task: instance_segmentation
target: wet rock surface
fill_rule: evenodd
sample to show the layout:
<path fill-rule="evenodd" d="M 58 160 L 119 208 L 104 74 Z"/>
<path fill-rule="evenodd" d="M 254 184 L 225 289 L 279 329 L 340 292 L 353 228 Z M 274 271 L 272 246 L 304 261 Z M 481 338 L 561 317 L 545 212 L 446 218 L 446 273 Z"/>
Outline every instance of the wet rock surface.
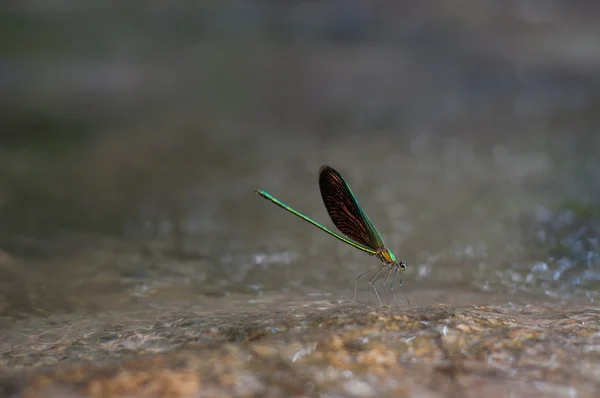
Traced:
<path fill-rule="evenodd" d="M 599 397 L 600 199 L 599 125 L 600 83 L 599 21 L 593 2 L 465 2 L 460 8 L 445 1 L 371 2 L 349 7 L 346 2 L 208 2 L 165 6 L 152 2 L 139 14 L 113 0 L 101 4 L 65 2 L 8 2 L 0 14 L 7 50 L 0 62 L 0 101 L 4 106 L 0 126 L 0 396 L 82 397 L 314 396 L 329 397 Z M 355 276 L 373 266 L 371 259 L 256 197 L 254 189 L 263 189 L 324 225 L 331 226 L 318 191 L 317 172 L 326 163 L 342 173 L 390 248 L 410 267 L 402 277 L 413 307 L 398 299 L 390 309 L 369 305 L 364 284 L 357 304 L 350 301 Z"/>
<path fill-rule="evenodd" d="M 67 316 L 46 318 L 37 331 L 27 329 L 26 321 L 3 331 L 5 339 L 11 333 L 23 335 L 22 343 L 2 348 L 2 368 L 11 370 L 1 379 L 0 388 L 6 395 L 33 397 L 73 396 L 114 397 L 283 396 L 432 397 L 503 397 L 508 396 L 595 397 L 600 389 L 600 307 L 583 303 L 545 302 L 515 303 L 508 297 L 433 291 L 414 294 L 414 302 L 438 304 L 408 307 L 405 303 L 386 308 L 342 301 L 286 300 L 275 297 L 258 300 L 232 299 L 231 311 L 213 311 L 181 304 L 168 308 L 151 308 L 127 315 L 129 322 L 115 323 L 116 313 L 91 317 L 87 323 Z"/>

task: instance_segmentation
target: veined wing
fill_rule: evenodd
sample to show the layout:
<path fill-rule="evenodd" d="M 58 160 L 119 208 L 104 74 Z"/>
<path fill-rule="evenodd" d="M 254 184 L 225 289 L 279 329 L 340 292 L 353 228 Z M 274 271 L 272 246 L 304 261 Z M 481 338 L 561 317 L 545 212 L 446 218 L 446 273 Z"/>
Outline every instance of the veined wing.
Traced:
<path fill-rule="evenodd" d="M 343 178 L 336 170 L 329 166 L 323 166 L 320 171 L 319 180 L 319 184 L 322 197 L 324 204 L 333 223 L 344 235 L 359 243 L 375 250 L 385 245 L 380 234 L 367 215 L 361 208 L 350 188 Z"/>

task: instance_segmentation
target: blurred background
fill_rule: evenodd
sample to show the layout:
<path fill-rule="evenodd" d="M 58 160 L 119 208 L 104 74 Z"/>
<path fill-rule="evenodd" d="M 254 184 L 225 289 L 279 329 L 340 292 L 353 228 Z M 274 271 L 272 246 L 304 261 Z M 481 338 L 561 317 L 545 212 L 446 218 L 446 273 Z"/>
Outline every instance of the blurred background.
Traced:
<path fill-rule="evenodd" d="M 600 132 L 600 6 L 594 1 L 538 0 L 485 1 L 347 0 L 297 1 L 243 0 L 156 2 L 91 1 L 4 1 L 0 7 L 0 310 L 3 320 L 51 313 L 122 308 L 150 301 L 219 299 L 234 295 L 258 296 L 273 293 L 351 299 L 355 275 L 377 265 L 377 260 L 339 242 L 255 195 L 254 189 L 262 188 L 305 214 L 331 226 L 318 192 L 318 168 L 327 163 L 341 172 L 392 250 L 410 266 L 403 278 L 408 292 L 429 289 L 521 294 L 595 300 L 600 282 Z"/>

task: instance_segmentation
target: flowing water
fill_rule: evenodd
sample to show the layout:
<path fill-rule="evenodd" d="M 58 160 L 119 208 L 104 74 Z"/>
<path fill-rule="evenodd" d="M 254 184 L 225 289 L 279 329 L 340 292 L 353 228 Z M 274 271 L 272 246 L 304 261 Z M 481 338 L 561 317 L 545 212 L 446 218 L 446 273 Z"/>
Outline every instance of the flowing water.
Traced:
<path fill-rule="evenodd" d="M 499 144 L 480 150 L 459 139 L 423 133 L 408 140 L 399 135 L 377 133 L 327 139 L 306 135 L 270 136 L 251 135 L 243 144 L 227 146 L 228 169 L 213 167 L 205 180 L 192 187 L 181 204 L 188 212 L 178 219 L 156 207 L 152 216 L 130 218 L 123 238 L 91 236 L 66 237 L 42 242 L 13 239 L 22 247 L 49 246 L 42 254 L 21 258 L 4 253 L 3 261 L 8 280 L 3 304 L 6 317 L 80 310 L 142 309 L 147 302 L 208 300 L 226 307 L 231 295 L 247 295 L 249 301 L 270 294 L 352 300 L 356 275 L 378 265 L 379 261 L 337 240 L 257 196 L 253 190 L 262 187 L 286 203 L 333 228 L 321 200 L 317 182 L 318 169 L 323 163 L 332 165 L 342 172 L 362 205 L 398 257 L 408 261 L 408 270 L 401 275 L 406 294 L 433 289 L 454 289 L 458 298 L 462 293 L 479 292 L 559 298 L 586 298 L 592 302 L 597 298 L 599 276 L 598 223 L 592 210 L 571 204 L 579 198 L 592 197 L 595 187 L 587 183 L 595 178 L 595 159 L 562 144 L 569 136 L 545 141 L 546 152 Z M 369 302 L 367 279 L 359 280 L 359 301 Z M 580 176 L 560 166 L 571 162 L 584 164 Z M 152 214 L 155 203 L 149 201 L 139 213 Z M 403 295 L 398 296 L 396 305 L 406 305 Z"/>

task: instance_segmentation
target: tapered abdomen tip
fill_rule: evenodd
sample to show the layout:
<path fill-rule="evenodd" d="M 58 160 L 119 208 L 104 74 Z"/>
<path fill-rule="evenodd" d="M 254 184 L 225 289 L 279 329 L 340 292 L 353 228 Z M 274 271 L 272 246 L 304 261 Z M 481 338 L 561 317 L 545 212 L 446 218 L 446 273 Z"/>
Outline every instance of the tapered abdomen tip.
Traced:
<path fill-rule="evenodd" d="M 255 193 L 264 198 L 269 198 L 269 194 L 262 190 L 258 189 L 259 190 L 255 190 Z"/>

